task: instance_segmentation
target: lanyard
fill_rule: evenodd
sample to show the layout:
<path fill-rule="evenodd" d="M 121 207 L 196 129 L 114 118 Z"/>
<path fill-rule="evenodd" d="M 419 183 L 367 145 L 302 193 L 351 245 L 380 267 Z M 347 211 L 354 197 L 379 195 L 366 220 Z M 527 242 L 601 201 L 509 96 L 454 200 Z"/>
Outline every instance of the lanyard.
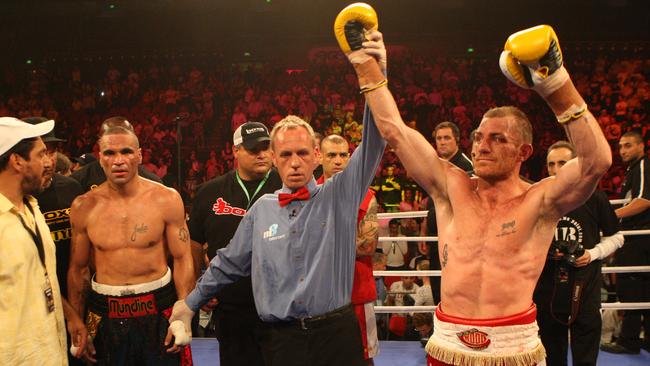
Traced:
<path fill-rule="evenodd" d="M 22 225 L 32 238 L 35 245 L 36 245 L 40 260 L 44 268 L 46 277 L 47 277 L 47 271 L 45 263 L 45 256 L 43 243 L 38 229 L 38 225 L 36 220 L 36 216 L 29 202 L 25 198 L 24 203 L 28 208 L 34 218 L 34 224 L 37 232 L 35 232 L 27 226 L 22 216 L 18 215 Z"/>
<path fill-rule="evenodd" d="M 31 213 L 34 218 L 34 223 L 36 231 L 34 231 L 27 226 L 23 218 L 20 214 L 18 216 L 24 228 L 31 236 L 35 245 L 36 245 L 40 260 L 43 267 L 45 278 L 45 284 L 44 293 L 47 309 L 49 313 L 53 312 L 55 309 L 55 304 L 54 295 L 47 270 L 45 260 L 45 256 L 43 242 L 39 232 L 38 225 L 34 211 L 27 199 L 22 200 Z"/>
<path fill-rule="evenodd" d="M 252 202 L 252 198 L 254 198 L 259 192 L 266 182 L 269 176 L 271 171 L 269 170 L 266 174 L 264 178 L 262 180 L 258 185 L 252 196 L 250 196 L 248 190 L 239 176 L 237 171 L 235 171 L 235 173 L 237 181 L 243 190 L 248 200 L 248 203 L 246 208 L 247 210 L 249 209 Z"/>

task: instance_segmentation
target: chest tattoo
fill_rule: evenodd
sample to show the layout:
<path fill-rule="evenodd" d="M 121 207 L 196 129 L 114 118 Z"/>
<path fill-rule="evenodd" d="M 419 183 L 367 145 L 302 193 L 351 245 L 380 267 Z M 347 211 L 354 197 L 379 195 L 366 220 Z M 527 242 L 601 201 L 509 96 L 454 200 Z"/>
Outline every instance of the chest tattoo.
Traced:
<path fill-rule="evenodd" d="M 148 226 L 143 223 L 144 224 L 137 225 L 139 224 L 136 224 L 132 233 L 130 240 L 135 243 L 137 235 L 138 234 L 146 233 L 148 230 Z"/>
<path fill-rule="evenodd" d="M 500 237 L 501 237 L 509 235 L 516 233 L 515 224 L 516 226 L 516 221 L 514 220 L 509 222 L 503 223 L 501 225 L 501 232 L 495 236 Z"/>
<path fill-rule="evenodd" d="M 445 268 L 447 264 L 448 260 L 448 244 L 445 244 L 443 248 L 442 259 L 442 268 Z"/>

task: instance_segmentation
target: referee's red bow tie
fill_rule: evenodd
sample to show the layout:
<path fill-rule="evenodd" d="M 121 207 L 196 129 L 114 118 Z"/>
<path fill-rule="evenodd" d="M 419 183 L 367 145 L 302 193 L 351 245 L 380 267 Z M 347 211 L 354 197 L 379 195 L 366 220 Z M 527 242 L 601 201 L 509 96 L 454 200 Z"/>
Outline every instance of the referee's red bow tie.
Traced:
<path fill-rule="evenodd" d="M 295 193 L 280 193 L 278 197 L 280 206 L 283 207 L 295 200 L 308 200 L 310 197 L 310 193 L 306 187 L 299 188 Z"/>

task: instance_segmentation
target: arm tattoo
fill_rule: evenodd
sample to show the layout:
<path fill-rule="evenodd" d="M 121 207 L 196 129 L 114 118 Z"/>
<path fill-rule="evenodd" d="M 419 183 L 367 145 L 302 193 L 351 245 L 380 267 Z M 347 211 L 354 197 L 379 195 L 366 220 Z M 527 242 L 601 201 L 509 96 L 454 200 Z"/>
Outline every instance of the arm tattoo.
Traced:
<path fill-rule="evenodd" d="M 516 226 L 516 222 L 514 219 L 513 221 L 507 222 L 502 224 L 501 227 L 501 233 L 500 233 L 495 236 L 500 237 L 501 237 L 509 235 L 516 233 L 515 224 Z"/>
<path fill-rule="evenodd" d="M 179 229 L 179 239 L 184 242 L 187 242 L 189 238 L 189 235 L 187 229 L 183 227 Z"/>
<path fill-rule="evenodd" d="M 445 268 L 448 262 L 448 245 L 449 244 L 445 243 L 443 248 L 442 259 L 442 268 Z"/>
<path fill-rule="evenodd" d="M 134 228 L 134 230 L 130 238 L 132 242 L 134 242 L 138 233 L 146 233 L 148 230 L 148 228 L 144 223 L 139 226 L 136 224 Z"/>
<path fill-rule="evenodd" d="M 359 224 L 357 230 L 357 250 L 366 251 L 369 249 L 372 244 L 376 242 L 378 234 L 378 225 L 377 216 L 378 206 L 376 201 L 373 197 L 369 203 L 367 211 Z"/>

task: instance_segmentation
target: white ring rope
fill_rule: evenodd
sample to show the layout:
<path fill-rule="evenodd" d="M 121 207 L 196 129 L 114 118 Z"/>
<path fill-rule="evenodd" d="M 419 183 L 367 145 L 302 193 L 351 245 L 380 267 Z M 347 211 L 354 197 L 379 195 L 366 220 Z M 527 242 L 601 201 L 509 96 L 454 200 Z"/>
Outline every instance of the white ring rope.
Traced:
<path fill-rule="evenodd" d="M 632 200 L 629 198 L 625 198 L 627 199 L 622 199 L 610 200 L 610 204 L 613 205 L 621 205 L 629 203 Z"/>
<path fill-rule="evenodd" d="M 408 242 L 431 241 L 438 241 L 438 236 L 414 236 L 408 237 L 404 236 L 392 237 L 388 236 L 388 237 L 383 236 L 378 238 L 378 242 L 383 242 L 402 241 Z M 635 230 L 619 231 L 619 233 L 625 236 L 639 236 L 650 235 L 650 229 L 643 230 Z"/>
<path fill-rule="evenodd" d="M 378 213 L 377 216 L 380 219 L 406 218 L 418 218 L 427 217 L 429 211 L 423 210 L 425 211 L 414 211 L 396 212 L 382 213 Z M 610 204 L 614 205 L 618 205 L 625 204 L 631 201 L 630 199 L 619 199 L 615 200 L 610 200 Z"/>
<path fill-rule="evenodd" d="M 428 211 L 406 211 L 404 212 L 398 212 L 382 213 L 378 213 L 377 216 L 378 219 L 382 219 L 405 218 L 414 218 L 427 217 Z"/>
<path fill-rule="evenodd" d="M 414 276 L 418 277 L 437 276 L 441 276 L 441 270 L 400 270 L 398 271 L 373 271 L 374 277 L 387 276 Z M 436 306 L 374 306 L 375 313 L 425 312 L 431 312 L 435 311 Z M 637 310 L 650 309 L 650 302 L 632 302 L 626 303 L 617 302 L 613 303 L 602 303 L 600 309 Z M 428 211 L 409 211 L 405 212 L 381 213 L 377 214 L 378 219 L 409 218 L 416 218 L 427 217 Z M 650 266 L 627 266 L 623 267 L 602 267 L 602 273 L 645 273 L 650 272 Z M 412 237 L 379 237 L 378 242 L 389 242 L 396 241 L 409 242 L 432 241 L 438 241 L 438 236 L 414 236 Z M 635 236 L 650 235 L 650 230 L 629 230 L 619 232 L 626 236 Z M 612 205 L 627 204 L 631 199 L 620 199 L 618 200 L 609 200 Z"/>
<path fill-rule="evenodd" d="M 441 270 L 387 270 L 385 271 L 373 271 L 373 275 L 376 277 L 385 276 L 411 276 L 420 277 L 441 276 Z M 650 272 L 650 266 L 626 266 L 620 267 L 602 267 L 602 273 L 646 273 Z"/>
<path fill-rule="evenodd" d="M 434 241 L 438 241 L 438 237 L 436 236 L 422 236 L 420 237 L 415 236 L 411 237 L 378 237 L 378 242 L 387 242 L 398 241 L 405 242 Z"/>
<path fill-rule="evenodd" d="M 374 306 L 375 313 L 400 313 L 423 312 L 434 312 L 437 306 Z M 642 310 L 650 308 L 650 302 L 630 302 L 626 303 L 617 302 L 613 303 L 601 303 L 601 309 L 633 310 Z"/>

